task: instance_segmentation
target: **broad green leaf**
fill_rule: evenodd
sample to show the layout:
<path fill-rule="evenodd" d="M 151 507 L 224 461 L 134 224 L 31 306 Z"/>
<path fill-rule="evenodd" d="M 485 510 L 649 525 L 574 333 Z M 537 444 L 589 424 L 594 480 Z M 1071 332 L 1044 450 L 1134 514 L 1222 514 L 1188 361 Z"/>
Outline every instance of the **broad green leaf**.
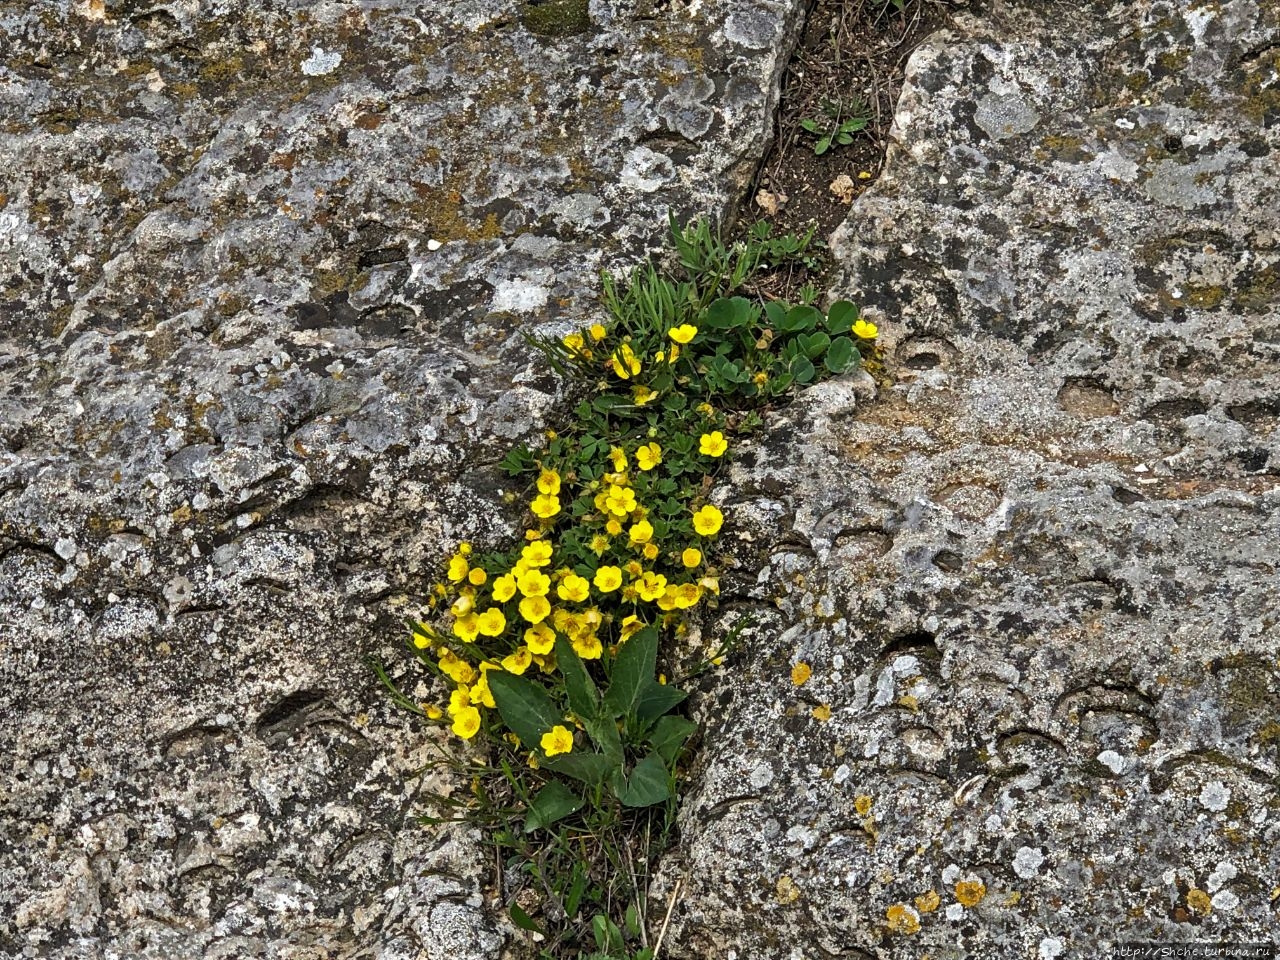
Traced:
<path fill-rule="evenodd" d="M 831 140 L 829 136 L 819 140 L 815 146 L 814 151 L 816 155 L 821 155 L 828 151 L 831 144 Z"/>
<path fill-rule="evenodd" d="M 836 374 L 841 373 L 849 367 L 851 363 L 860 361 L 860 353 L 854 346 L 852 341 L 846 337 L 839 337 L 832 342 L 824 361 L 827 369 Z"/>
<path fill-rule="evenodd" d="M 621 777 L 615 777 L 612 783 L 615 795 L 624 806 L 633 807 L 641 807 L 663 802 L 671 796 L 670 776 L 666 766 L 657 754 L 651 753 L 636 764 L 628 778 L 623 782 Z"/>
<path fill-rule="evenodd" d="M 648 626 L 635 634 L 620 647 L 613 668 L 610 686 L 603 699 L 603 714 L 616 718 L 629 715 L 633 713 L 647 682 L 652 682 L 655 674 L 658 636 L 656 627 Z"/>
<path fill-rule="evenodd" d="M 529 806 L 524 827 L 526 833 L 545 828 L 554 823 L 580 810 L 586 804 L 583 799 L 558 780 L 552 780 L 538 792 Z"/>
<path fill-rule="evenodd" d="M 673 761 L 686 740 L 698 729 L 698 725 L 687 718 L 676 716 L 663 716 L 657 723 L 648 739 L 653 751 L 669 763 Z"/>
<path fill-rule="evenodd" d="M 617 721 L 610 717 L 602 716 L 584 722 L 588 735 L 614 767 L 620 767 L 623 762 L 623 749 L 620 735 L 617 728 Z"/>
<path fill-rule="evenodd" d="M 806 384 L 812 382 L 816 375 L 816 371 L 812 363 L 807 357 L 799 356 L 792 362 L 790 370 L 796 382 L 802 384 Z"/>
<path fill-rule="evenodd" d="M 748 323 L 754 310 L 750 301 L 740 296 L 730 298 L 720 298 L 714 301 L 708 306 L 705 316 L 705 322 L 707 326 L 713 329 L 725 330 L 744 325 Z"/>
<path fill-rule="evenodd" d="M 807 305 L 799 305 L 789 310 L 779 325 L 781 331 L 790 333 L 805 332 L 815 329 L 822 318 L 821 313 L 814 307 Z"/>
<path fill-rule="evenodd" d="M 571 645 L 563 636 L 558 636 L 555 642 L 556 661 L 564 678 L 569 707 L 578 718 L 585 721 L 594 719 L 598 715 L 599 705 L 599 693 L 585 666 Z"/>
<path fill-rule="evenodd" d="M 541 766 L 581 781 L 591 786 L 598 786 L 606 780 L 616 765 L 601 753 L 575 752 L 559 755 L 541 761 Z"/>
<path fill-rule="evenodd" d="M 803 350 L 810 359 L 815 360 L 823 354 L 831 343 L 831 338 L 825 333 L 820 331 L 812 333 L 799 335 L 798 339 Z"/>
<path fill-rule="evenodd" d="M 631 936 L 638 938 L 641 934 L 640 919 L 639 912 L 635 904 L 632 903 L 628 905 L 624 918 L 627 931 Z"/>
<path fill-rule="evenodd" d="M 854 304 L 848 301 L 842 300 L 832 304 L 827 315 L 827 329 L 833 334 L 847 333 L 859 317 L 859 310 Z"/>
<path fill-rule="evenodd" d="M 546 937 L 546 932 L 517 904 L 513 903 L 510 907 L 510 915 L 514 923 L 522 929 L 540 934 Z"/>
<path fill-rule="evenodd" d="M 563 725 L 565 721 L 560 711 L 541 686 L 525 678 L 502 671 L 494 671 L 488 673 L 488 683 L 501 717 L 508 728 L 515 733 L 526 746 L 532 749 L 540 743 L 542 735 L 558 724 Z"/>
<path fill-rule="evenodd" d="M 769 323 L 774 326 L 778 326 L 782 321 L 790 307 L 785 301 L 777 300 L 773 300 L 765 305 L 765 312 Z"/>
<path fill-rule="evenodd" d="M 663 715 L 687 698 L 687 693 L 673 686 L 659 683 L 651 677 L 642 690 L 635 709 L 636 716 L 642 721 L 651 722 Z"/>
<path fill-rule="evenodd" d="M 809 132 L 814 133 L 818 132 L 819 128 L 818 123 L 812 119 L 807 118 L 800 121 L 802 128 Z"/>

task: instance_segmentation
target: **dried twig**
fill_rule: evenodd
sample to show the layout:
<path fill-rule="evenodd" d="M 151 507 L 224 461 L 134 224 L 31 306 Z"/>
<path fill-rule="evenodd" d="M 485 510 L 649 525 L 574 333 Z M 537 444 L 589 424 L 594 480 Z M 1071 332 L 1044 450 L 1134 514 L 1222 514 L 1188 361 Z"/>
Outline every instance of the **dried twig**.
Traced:
<path fill-rule="evenodd" d="M 679 878 L 676 882 L 673 888 L 669 903 L 653 954 L 653 960 L 658 960 L 659 955 L 668 927 L 671 916 L 683 882 L 683 878 Z"/>

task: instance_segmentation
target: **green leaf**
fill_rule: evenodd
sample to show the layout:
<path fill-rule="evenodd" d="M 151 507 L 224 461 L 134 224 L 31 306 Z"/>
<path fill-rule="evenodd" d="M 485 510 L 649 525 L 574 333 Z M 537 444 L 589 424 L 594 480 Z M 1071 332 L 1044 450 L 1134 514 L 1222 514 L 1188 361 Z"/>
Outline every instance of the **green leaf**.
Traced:
<path fill-rule="evenodd" d="M 574 863 L 572 883 L 565 899 L 565 911 L 568 918 L 572 919 L 577 915 L 583 894 L 586 888 L 587 880 L 587 864 L 580 859 Z"/>
<path fill-rule="evenodd" d="M 625 807 L 643 807 L 663 802 L 671 796 L 670 776 L 666 766 L 657 754 L 651 753 L 636 764 L 631 773 L 624 781 L 620 775 L 613 779 L 612 784 L 615 796 Z"/>
<path fill-rule="evenodd" d="M 740 326 L 745 326 L 749 321 L 754 311 L 750 301 L 740 296 L 730 298 L 720 298 L 714 301 L 708 306 L 704 320 L 707 326 L 713 329 L 725 330 Z"/>
<path fill-rule="evenodd" d="M 521 677 L 502 671 L 494 670 L 488 674 L 489 686 L 500 714 L 506 726 L 518 736 L 524 745 L 532 749 L 540 743 L 541 737 L 555 725 L 565 723 L 562 714 L 541 686 Z"/>
<path fill-rule="evenodd" d="M 815 329 L 822 318 L 820 313 L 814 306 L 800 305 L 790 309 L 779 324 L 779 330 L 788 333 L 805 332 Z"/>
<path fill-rule="evenodd" d="M 628 905 L 624 918 L 627 931 L 632 937 L 638 938 L 641 934 L 640 919 L 639 912 L 635 904 L 632 903 Z"/>
<path fill-rule="evenodd" d="M 799 342 L 805 354 L 811 359 L 815 359 L 822 355 L 831 344 L 831 339 L 826 333 L 819 331 L 809 334 L 803 334 L 798 337 Z"/>
<path fill-rule="evenodd" d="M 592 928 L 598 950 L 610 954 L 615 949 L 621 950 L 625 948 L 622 932 L 612 920 L 603 914 L 598 914 L 592 918 Z"/>
<path fill-rule="evenodd" d="M 599 693 L 585 666 L 571 645 L 563 636 L 558 636 L 555 642 L 556 661 L 564 678 L 569 707 L 578 718 L 585 721 L 594 719 L 599 713 Z"/>
<path fill-rule="evenodd" d="M 563 754 L 541 761 L 543 767 L 581 781 L 591 786 L 596 787 L 603 783 L 616 768 L 615 764 L 602 754 L 582 752 L 574 752 L 567 754 Z"/>
<path fill-rule="evenodd" d="M 640 721 L 650 722 L 662 716 L 687 698 L 687 693 L 673 686 L 659 683 L 651 677 L 644 687 L 637 702 L 635 714 Z"/>
<path fill-rule="evenodd" d="M 781 324 L 790 306 L 785 301 L 777 300 L 773 300 L 765 305 L 765 313 L 770 324 L 776 327 Z"/>
<path fill-rule="evenodd" d="M 802 384 L 807 384 L 813 381 L 816 375 L 816 371 L 812 363 L 807 357 L 799 356 L 791 364 L 790 370 L 796 382 Z"/>
<path fill-rule="evenodd" d="M 831 342 L 824 361 L 828 370 L 836 374 L 842 373 L 852 363 L 860 360 L 860 354 L 848 337 L 840 337 Z"/>
<path fill-rule="evenodd" d="M 653 682 L 655 672 L 658 635 L 656 627 L 648 626 L 638 632 L 621 646 L 613 667 L 611 684 L 603 700 L 603 713 L 614 718 L 632 715 L 647 682 Z"/>
<path fill-rule="evenodd" d="M 580 810 L 586 804 L 583 799 L 558 780 L 552 780 L 538 792 L 529 806 L 524 827 L 526 833 L 542 829 Z"/>
<path fill-rule="evenodd" d="M 833 334 L 847 333 L 859 317 L 859 308 L 849 301 L 842 300 L 832 304 L 827 315 L 827 329 Z"/>
<path fill-rule="evenodd" d="M 831 142 L 831 138 L 828 136 L 819 140 L 815 145 L 814 149 L 815 155 L 822 155 L 830 148 Z"/>
<path fill-rule="evenodd" d="M 516 925 L 522 929 L 540 934 L 546 937 L 546 932 L 519 905 L 513 903 L 509 910 L 511 918 Z"/>
<path fill-rule="evenodd" d="M 614 768 L 620 767 L 624 761 L 623 749 L 620 735 L 617 726 L 617 721 L 612 718 L 606 716 L 584 721 L 584 726 L 593 742 L 600 748 L 602 754 Z"/>
<path fill-rule="evenodd" d="M 813 119 L 808 118 L 801 120 L 800 124 L 802 128 L 811 133 L 816 133 L 820 130 L 818 123 Z"/>
<path fill-rule="evenodd" d="M 669 763 L 673 762 L 680 749 L 688 738 L 698 729 L 698 725 L 687 718 L 676 716 L 663 716 L 657 723 L 649 738 L 649 743 L 653 751 Z"/>

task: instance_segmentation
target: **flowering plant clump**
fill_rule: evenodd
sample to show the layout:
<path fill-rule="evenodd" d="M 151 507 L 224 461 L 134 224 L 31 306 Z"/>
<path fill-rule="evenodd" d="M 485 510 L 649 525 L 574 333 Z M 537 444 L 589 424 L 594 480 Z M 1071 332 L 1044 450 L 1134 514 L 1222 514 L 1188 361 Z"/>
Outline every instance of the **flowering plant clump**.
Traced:
<path fill-rule="evenodd" d="M 431 591 L 428 616 L 411 626 L 412 648 L 442 683 L 439 703 L 410 705 L 463 742 L 487 744 L 495 763 L 467 768 L 474 774 L 471 819 L 489 809 L 499 845 L 513 851 L 518 876 L 537 878 L 540 909 L 533 911 L 512 899 L 511 915 L 518 924 L 548 939 L 544 957 L 567 956 L 556 949 L 586 951 L 586 914 L 593 905 L 591 957 L 644 959 L 647 950 L 630 953 L 632 940 L 644 941 L 644 893 L 628 851 L 638 834 L 634 817 L 647 810 L 645 863 L 672 825 L 681 759 L 697 725 L 677 712 L 687 694 L 658 671 L 661 640 L 686 635 L 693 617 L 720 594 L 717 544 L 727 517 L 708 495 L 754 410 L 800 385 L 854 366 L 879 332 L 843 300 L 822 312 L 808 290 L 797 305 L 753 295 L 750 280 L 759 272 L 804 255 L 808 239 L 776 238 L 759 226 L 745 242 L 728 247 L 704 224 L 679 230 L 672 224 L 680 271 L 663 274 L 651 263 L 636 271 L 624 288 L 607 275 L 602 288 L 609 319 L 553 342 L 536 342 L 558 372 L 579 381 L 585 394 L 569 422 L 539 449 L 517 448 L 502 463 L 524 487 L 524 539 L 502 549 L 483 551 L 460 543 Z M 725 649 L 704 650 L 700 669 L 721 662 Z M 628 903 L 625 930 L 608 913 L 617 902 Z M 585 862 L 568 840 L 576 837 L 597 856 Z M 529 838 L 540 833 L 556 838 L 539 851 Z M 513 815 L 523 821 L 523 832 L 509 827 Z"/>

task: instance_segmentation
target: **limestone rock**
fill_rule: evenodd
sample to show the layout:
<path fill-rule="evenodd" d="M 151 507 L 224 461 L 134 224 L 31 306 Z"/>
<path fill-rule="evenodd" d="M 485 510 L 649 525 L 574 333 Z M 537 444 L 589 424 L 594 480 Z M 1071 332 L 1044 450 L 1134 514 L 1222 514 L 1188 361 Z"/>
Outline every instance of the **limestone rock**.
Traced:
<path fill-rule="evenodd" d="M 652 4 L 623 0 L 213 3 L 39 0 L 0 8 L 0 636 L 0 955 L 54 957 L 398 957 L 441 960 L 498 956 L 509 936 L 485 905 L 488 864 L 469 835 L 417 827 L 422 791 L 450 785 L 414 776 L 433 756 L 428 737 L 394 710 L 364 660 L 369 655 L 403 665 L 403 619 L 417 613 L 442 556 L 461 538 L 492 543 L 511 534 L 496 460 L 516 439 L 535 439 L 558 388 L 518 332 L 561 332 L 590 317 L 598 269 L 629 264 L 664 235 L 667 214 L 726 214 L 762 152 L 801 3 L 736 0 Z M 427 697 L 414 672 L 400 670 L 412 696 Z"/>
<path fill-rule="evenodd" d="M 832 294 L 866 303 L 884 330 L 877 400 L 861 401 L 853 384 L 824 384 L 779 414 L 721 492 L 744 543 L 721 627 L 751 616 L 740 650 L 698 704 L 706 726 L 676 852 L 667 857 L 652 899 L 660 903 L 683 877 L 668 936 L 672 958 L 1093 957 L 1126 940 L 1271 942 L 1280 923 L 1273 883 L 1280 850 L 1280 580 L 1275 561 L 1280 526 L 1280 7 L 1259 1 L 1003 2 L 929 42 L 912 57 L 884 177 L 858 200 L 832 244 L 845 272 Z M 799 687 L 790 672 L 802 660 L 813 674 Z"/>

